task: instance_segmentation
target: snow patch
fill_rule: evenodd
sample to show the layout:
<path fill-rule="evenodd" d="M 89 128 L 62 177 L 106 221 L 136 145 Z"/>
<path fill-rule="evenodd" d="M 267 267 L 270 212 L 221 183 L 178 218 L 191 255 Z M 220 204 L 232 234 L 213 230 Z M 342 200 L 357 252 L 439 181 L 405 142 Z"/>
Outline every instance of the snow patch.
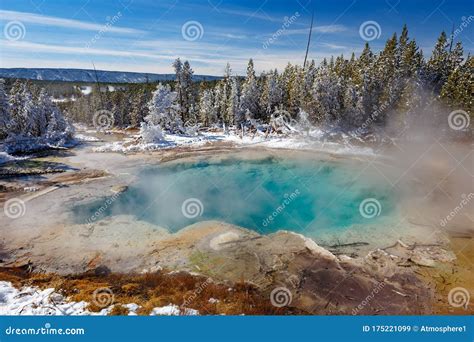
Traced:
<path fill-rule="evenodd" d="M 82 134 L 75 134 L 74 138 L 78 141 L 91 142 L 96 142 L 100 141 L 100 139 L 96 137 Z"/>
<path fill-rule="evenodd" d="M 109 315 L 115 305 L 112 305 L 103 309 L 99 312 L 92 312 L 87 309 L 89 303 L 84 301 L 78 302 L 70 301 L 52 288 L 42 290 L 36 287 L 24 287 L 20 289 L 16 289 L 11 282 L 0 281 L 0 316 L 5 315 L 85 315 L 103 316 Z M 152 310 L 150 315 L 189 315 L 187 316 L 200 315 L 197 310 L 185 308 L 181 309 L 176 305 L 170 304 L 163 307 L 157 307 Z M 137 310 L 141 307 L 133 302 L 128 304 L 122 304 L 122 306 L 128 309 L 128 315 L 132 316 L 137 315 Z"/>
<path fill-rule="evenodd" d="M 12 156 L 5 152 L 0 152 L 0 164 L 1 164 L 18 159 Z"/>
<path fill-rule="evenodd" d="M 180 309 L 177 305 L 169 304 L 169 305 L 162 307 L 156 307 L 151 311 L 150 316 L 160 316 L 158 315 L 175 316 L 181 315 L 192 316 L 199 315 L 199 313 L 197 310 L 185 308 L 186 309 L 180 310 Z"/>
<path fill-rule="evenodd" d="M 97 313 L 88 311 L 87 309 L 88 303 L 83 301 L 79 302 L 68 302 L 65 297 L 58 293 L 52 288 L 43 290 L 33 287 L 25 287 L 19 290 L 13 287 L 10 282 L 0 281 L 0 315 L 106 315 L 110 312 L 111 308 L 106 308 Z"/>
<path fill-rule="evenodd" d="M 218 142 L 229 143 L 241 147 L 256 147 L 256 146 L 279 149 L 309 150 L 336 154 L 351 155 L 374 155 L 373 149 L 366 147 L 362 147 L 354 146 L 344 141 L 340 143 L 328 142 L 321 138 L 322 132 L 318 130 L 312 130 L 309 136 L 265 136 L 263 132 L 258 132 L 254 135 L 247 135 L 241 136 L 236 131 L 228 133 L 221 132 L 202 132 L 196 136 L 176 134 L 163 134 L 162 140 L 152 143 L 145 143 L 136 136 L 118 142 L 108 143 L 93 149 L 96 152 L 117 152 L 124 153 L 143 152 L 180 147 L 187 147 L 196 148 Z"/>

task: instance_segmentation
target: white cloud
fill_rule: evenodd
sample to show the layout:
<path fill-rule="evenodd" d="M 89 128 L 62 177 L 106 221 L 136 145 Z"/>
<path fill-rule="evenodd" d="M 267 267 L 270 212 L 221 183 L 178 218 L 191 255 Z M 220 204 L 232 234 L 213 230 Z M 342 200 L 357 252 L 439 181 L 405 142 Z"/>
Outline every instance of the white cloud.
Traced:
<path fill-rule="evenodd" d="M 346 46 L 340 45 L 329 43 L 321 43 L 320 45 L 324 47 L 326 47 L 330 49 L 337 50 L 344 49 L 348 49 L 348 47 Z"/>
<path fill-rule="evenodd" d="M 77 47 L 57 45 L 35 43 L 23 41 L 14 41 L 0 40 L 0 42 L 4 48 L 16 50 L 26 50 L 31 54 L 41 52 L 49 53 L 66 54 L 96 55 L 105 56 L 135 57 L 140 57 L 158 59 L 169 59 L 175 57 L 173 56 L 156 54 L 157 53 L 151 53 L 144 51 L 129 51 L 117 49 L 112 50 L 110 49 L 101 49 L 82 47 Z"/>
<path fill-rule="evenodd" d="M 102 30 L 107 22 L 103 24 L 98 24 L 76 20 L 42 15 L 32 13 L 12 11 L 0 10 L 0 20 L 10 21 L 15 20 L 25 23 L 29 23 L 41 25 L 50 26 L 69 28 L 81 30 L 98 31 Z M 135 29 L 117 26 L 112 24 L 107 27 L 108 32 L 129 34 L 144 33 L 144 31 Z M 114 13 L 110 16 L 112 17 L 117 14 Z"/>
<path fill-rule="evenodd" d="M 247 35 L 241 34 L 223 33 L 213 33 L 212 35 L 219 37 L 221 37 L 229 39 L 247 39 L 248 37 Z"/>
<path fill-rule="evenodd" d="M 312 30 L 313 32 L 322 33 L 337 33 L 346 31 L 348 29 L 343 25 L 323 25 L 321 26 L 314 26 Z M 308 27 L 305 29 L 292 29 L 284 30 L 282 34 L 285 35 L 294 35 L 303 34 L 307 35 L 309 31 Z"/>
<path fill-rule="evenodd" d="M 248 20 L 255 19 L 274 22 L 283 22 L 284 18 L 284 17 L 279 18 L 268 15 L 267 13 L 260 8 L 255 11 L 239 10 L 234 9 L 230 9 L 218 8 L 218 11 L 224 13 L 232 15 L 242 16 L 247 18 Z"/>

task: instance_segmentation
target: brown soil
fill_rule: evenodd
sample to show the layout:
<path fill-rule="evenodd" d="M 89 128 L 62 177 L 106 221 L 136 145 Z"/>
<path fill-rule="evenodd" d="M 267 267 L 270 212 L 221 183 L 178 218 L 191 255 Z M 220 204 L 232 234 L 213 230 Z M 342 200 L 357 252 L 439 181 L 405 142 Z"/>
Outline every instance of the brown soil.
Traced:
<path fill-rule="evenodd" d="M 107 172 L 100 170 L 89 169 L 91 170 L 82 170 L 75 172 L 67 173 L 59 175 L 53 178 L 50 181 L 43 183 L 48 185 L 65 184 L 73 184 L 94 179 L 105 177 L 109 175 Z"/>
<path fill-rule="evenodd" d="M 418 273 L 425 279 L 429 286 L 435 288 L 435 300 L 433 306 L 433 314 L 446 315 L 473 315 L 474 311 L 473 298 L 474 292 L 472 291 L 474 282 L 474 238 L 466 238 L 450 237 L 450 243 L 451 247 L 457 258 L 454 263 L 440 265 L 439 267 L 433 268 L 421 268 Z M 449 304 L 448 297 L 450 291 L 457 287 L 461 287 L 467 290 L 471 295 L 470 303 L 466 307 L 454 307 Z"/>

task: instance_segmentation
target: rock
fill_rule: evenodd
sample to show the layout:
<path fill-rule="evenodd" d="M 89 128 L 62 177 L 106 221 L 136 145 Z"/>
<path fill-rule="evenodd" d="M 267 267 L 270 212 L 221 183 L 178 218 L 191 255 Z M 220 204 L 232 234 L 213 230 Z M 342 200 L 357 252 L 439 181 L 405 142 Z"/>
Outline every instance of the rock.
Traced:
<path fill-rule="evenodd" d="M 304 246 L 314 253 L 328 258 L 333 260 L 337 259 L 335 255 L 328 250 L 318 245 L 311 239 L 304 236 L 303 235 L 292 232 L 287 232 L 290 234 L 296 235 L 304 241 Z"/>
<path fill-rule="evenodd" d="M 142 274 L 151 273 L 156 273 L 162 270 L 163 269 L 160 265 L 156 264 L 148 268 L 143 269 L 140 273 Z"/>
<path fill-rule="evenodd" d="M 226 244 L 229 244 L 230 242 L 238 240 L 240 236 L 235 232 L 228 232 L 220 234 L 219 235 L 211 239 L 210 243 L 209 243 L 211 248 L 215 250 L 219 250 L 226 247 Z"/>
<path fill-rule="evenodd" d="M 50 300 L 54 303 L 62 303 L 64 300 L 64 296 L 58 293 L 54 292 L 49 297 Z"/>
<path fill-rule="evenodd" d="M 93 270 L 93 271 L 96 276 L 106 276 L 111 274 L 111 270 L 106 266 L 105 265 L 101 265 L 97 267 Z"/>
<path fill-rule="evenodd" d="M 420 266 L 431 267 L 435 267 L 436 263 L 434 260 L 426 258 L 421 255 L 412 255 L 408 260 Z"/>
<path fill-rule="evenodd" d="M 128 191 L 128 186 L 124 185 L 115 185 L 117 186 L 113 186 L 111 190 L 113 193 L 118 194 L 125 192 L 127 189 Z"/>

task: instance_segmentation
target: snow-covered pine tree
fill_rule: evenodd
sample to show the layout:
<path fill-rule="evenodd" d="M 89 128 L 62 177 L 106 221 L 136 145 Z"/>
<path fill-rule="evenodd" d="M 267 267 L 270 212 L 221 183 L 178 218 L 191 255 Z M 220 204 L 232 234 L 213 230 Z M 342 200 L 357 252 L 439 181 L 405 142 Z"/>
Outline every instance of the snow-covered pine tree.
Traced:
<path fill-rule="evenodd" d="M 316 76 L 317 70 L 314 59 L 306 67 L 304 70 L 304 87 L 303 85 L 304 92 L 301 98 L 301 107 L 304 111 L 305 115 L 309 115 L 308 113 L 314 110 L 313 91 L 312 93 L 315 78 Z"/>
<path fill-rule="evenodd" d="M 211 124 L 216 122 L 217 118 L 216 108 L 214 104 L 214 95 L 212 89 L 208 89 L 203 91 L 201 95 L 199 106 L 199 117 L 201 121 L 205 127 L 209 127 Z"/>
<path fill-rule="evenodd" d="M 274 110 L 282 104 L 283 92 L 279 80 L 279 75 L 276 69 L 266 74 L 264 86 L 262 90 L 261 101 L 261 108 L 266 114 L 268 118 Z"/>
<path fill-rule="evenodd" d="M 125 123 L 125 110 L 126 110 L 125 106 L 126 102 L 125 101 L 125 97 L 121 90 L 116 89 L 111 95 L 110 97 L 111 101 L 110 109 L 113 115 L 113 125 L 116 127 L 123 127 Z"/>
<path fill-rule="evenodd" d="M 283 91 L 280 79 L 278 73 L 277 69 L 274 69 L 273 73 L 270 73 L 270 78 L 268 82 L 269 93 L 267 106 L 269 106 L 274 110 L 276 106 L 277 107 L 281 107 L 282 106 L 283 98 Z"/>
<path fill-rule="evenodd" d="M 331 63 L 328 65 L 323 65 L 320 67 L 316 76 L 313 88 L 313 94 L 315 103 L 316 115 L 316 121 L 326 124 L 337 124 L 340 118 L 340 112 L 341 104 L 339 100 L 341 97 L 341 89 L 338 77 L 335 73 L 331 71 Z"/>
<path fill-rule="evenodd" d="M 183 122 L 185 122 L 185 118 L 183 110 L 185 109 L 184 102 L 183 79 L 182 81 L 183 75 L 183 64 L 180 59 L 181 58 L 177 58 L 173 63 L 172 65 L 175 71 L 175 88 L 174 88 L 177 95 L 177 102 L 179 106 L 179 113 Z"/>
<path fill-rule="evenodd" d="M 289 76 L 289 80 L 287 83 L 287 87 L 286 91 L 288 95 L 287 104 L 287 109 L 294 119 L 296 116 L 303 103 L 305 89 L 303 69 L 295 64 L 292 68 L 291 72 Z"/>
<path fill-rule="evenodd" d="M 24 84 L 19 81 L 21 80 L 16 80 L 13 85 L 10 91 L 9 102 L 10 115 L 10 119 L 8 135 L 11 136 L 15 136 L 19 134 L 23 131 L 24 125 L 24 121 L 22 117 L 23 109 L 25 104 L 23 94 L 24 88 Z"/>
<path fill-rule="evenodd" d="M 349 129 L 355 127 L 360 127 L 364 122 L 364 110 L 363 106 L 362 97 L 358 90 L 358 87 L 351 82 L 347 82 L 343 100 L 344 113 L 342 118 L 343 120 L 343 124 L 347 125 Z"/>
<path fill-rule="evenodd" d="M 439 94 L 440 91 L 443 85 L 447 80 L 449 76 L 449 54 L 448 50 L 449 44 L 446 33 L 443 31 L 440 35 L 435 46 L 431 56 L 427 63 L 427 71 L 426 75 L 428 79 L 426 81 L 427 85 L 433 90 L 434 94 Z"/>
<path fill-rule="evenodd" d="M 231 91 L 231 77 L 232 71 L 229 63 L 227 63 L 224 72 L 223 78 L 216 87 L 217 93 L 216 91 L 217 98 L 216 98 L 218 109 L 217 115 L 218 117 L 218 121 L 226 123 L 227 119 L 226 117 L 228 109 L 227 107 L 229 102 L 229 99 Z"/>
<path fill-rule="evenodd" d="M 35 136 L 43 136 L 47 133 L 48 117 L 49 113 L 51 110 L 51 101 L 49 96 L 44 88 L 42 88 L 38 97 L 37 104 L 37 113 L 35 125 L 35 130 L 36 132 Z"/>
<path fill-rule="evenodd" d="M 224 122 L 228 126 L 240 121 L 240 86 L 239 81 L 237 77 L 231 77 L 230 82 L 230 94 L 228 100 L 227 110 Z"/>
<path fill-rule="evenodd" d="M 164 140 L 164 135 L 162 129 L 160 125 L 154 125 L 150 123 L 146 122 L 141 122 L 139 134 L 143 142 L 149 144 L 153 143 L 157 143 L 163 140 Z"/>
<path fill-rule="evenodd" d="M 441 92 L 441 96 L 444 101 L 454 109 L 460 109 L 465 111 L 471 115 L 471 128 L 474 117 L 474 103 L 473 98 L 474 76 L 474 57 L 469 55 L 465 63 L 460 66 L 453 71 L 444 85 Z"/>
<path fill-rule="evenodd" d="M 171 91 L 170 86 L 159 83 L 156 88 L 156 89 L 152 94 L 152 98 L 148 105 L 149 114 L 145 119 L 146 123 L 150 125 L 158 126 L 170 133 L 183 133 L 183 123 L 178 113 L 177 107 L 174 103 L 176 99 L 177 94 Z"/>
<path fill-rule="evenodd" d="M 400 81 L 399 86 L 400 95 L 398 101 L 392 107 L 398 117 L 391 122 L 394 129 L 397 127 L 401 130 L 409 126 L 411 117 L 422 111 L 423 102 L 424 96 L 423 85 L 421 76 L 421 72 L 424 68 L 424 62 L 422 54 L 414 40 L 408 40 L 407 30 L 404 27 L 399 43 L 398 76 Z"/>
<path fill-rule="evenodd" d="M 182 72 L 182 95 L 183 103 L 179 105 L 182 106 L 181 110 L 183 114 L 183 122 L 191 121 L 195 121 L 196 117 L 196 113 L 194 112 L 196 101 L 196 97 L 193 80 L 193 71 L 188 61 L 185 61 L 183 65 Z"/>
<path fill-rule="evenodd" d="M 72 138 L 74 131 L 73 127 L 65 118 L 63 114 L 59 108 L 53 103 L 51 97 L 47 96 L 45 99 L 47 121 L 46 136 L 49 143 L 52 144 L 62 145 Z"/>
<path fill-rule="evenodd" d="M 386 115 L 391 107 L 398 99 L 400 95 L 400 91 L 398 85 L 399 82 L 397 78 L 397 52 L 398 42 L 397 35 L 393 34 L 391 38 L 387 40 L 384 48 L 380 53 L 375 64 L 376 80 L 383 85 L 380 95 L 376 100 L 377 102 L 377 121 L 384 122 L 386 119 Z"/>
<path fill-rule="evenodd" d="M 368 73 L 372 71 L 373 73 L 373 66 L 375 62 L 375 57 L 371 50 L 368 42 L 366 42 L 363 50 L 360 56 L 356 62 L 356 71 L 352 77 L 352 82 L 356 85 L 362 85 L 364 76 Z"/>
<path fill-rule="evenodd" d="M 20 131 L 20 135 L 27 137 L 37 137 L 38 133 L 36 129 L 37 125 L 38 117 L 38 108 L 35 102 L 32 94 L 30 90 L 26 84 L 24 84 L 22 94 L 23 99 L 24 103 L 22 110 L 19 117 Z"/>
<path fill-rule="evenodd" d="M 461 42 L 457 42 L 454 46 L 454 48 L 449 51 L 448 58 L 448 72 L 450 76 L 457 68 L 459 68 L 463 61 L 463 49 L 462 44 Z"/>
<path fill-rule="evenodd" d="M 132 101 L 130 115 L 130 122 L 133 127 L 138 127 L 144 119 L 148 114 L 147 97 L 144 89 L 140 89 L 137 93 L 134 94 Z"/>
<path fill-rule="evenodd" d="M 258 105 L 259 99 L 259 91 L 258 87 L 255 73 L 254 68 L 254 64 L 251 58 L 248 63 L 247 70 L 246 78 L 242 86 L 240 101 L 240 109 L 242 113 L 248 113 L 251 119 L 258 117 L 259 111 Z M 238 119 L 243 119 L 242 117 Z"/>
<path fill-rule="evenodd" d="M 92 122 L 92 119 L 95 113 L 100 110 L 106 110 L 106 102 L 103 95 L 99 85 L 95 84 L 92 87 L 91 92 L 89 96 L 89 103 L 87 107 L 88 113 L 89 118 L 90 118 L 89 122 Z"/>
<path fill-rule="evenodd" d="M 282 108 L 286 109 L 289 108 L 289 91 L 288 91 L 291 87 L 291 83 L 293 72 L 293 66 L 289 63 L 288 63 L 279 78 L 280 79 L 280 83 L 282 90 L 282 103 L 281 101 Z M 325 60 L 323 60 L 324 64 Z"/>

